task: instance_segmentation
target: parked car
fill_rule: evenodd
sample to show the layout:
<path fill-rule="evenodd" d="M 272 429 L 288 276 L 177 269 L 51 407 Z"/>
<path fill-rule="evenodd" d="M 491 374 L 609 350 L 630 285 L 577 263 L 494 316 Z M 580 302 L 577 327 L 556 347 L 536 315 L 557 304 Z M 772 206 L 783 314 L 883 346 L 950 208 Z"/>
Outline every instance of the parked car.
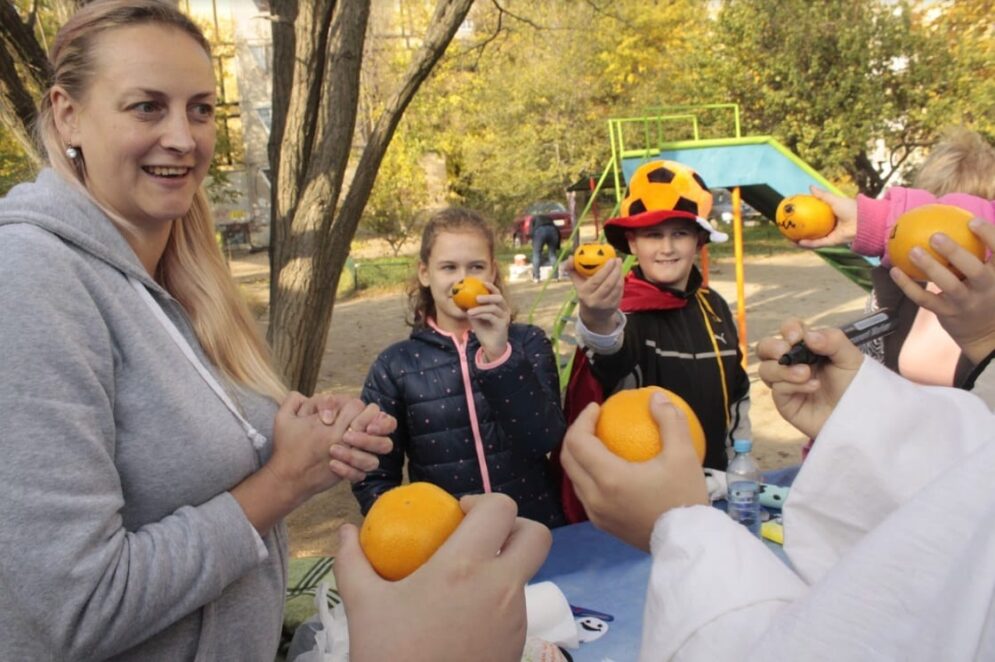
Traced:
<path fill-rule="evenodd" d="M 720 221 L 728 224 L 732 222 L 733 218 L 731 194 L 727 189 L 721 188 L 709 189 L 713 197 L 713 204 L 709 219 L 715 224 Z M 761 218 L 761 213 L 745 202 L 741 200 L 741 213 L 744 220 L 755 220 Z"/>
<path fill-rule="evenodd" d="M 569 212 L 563 204 L 553 201 L 540 201 L 530 205 L 519 215 L 514 219 L 512 227 L 512 245 L 517 248 L 531 242 L 531 226 L 534 216 L 544 215 L 553 219 L 554 224 L 558 229 L 562 241 L 568 240 L 573 230 L 573 220 Z"/>

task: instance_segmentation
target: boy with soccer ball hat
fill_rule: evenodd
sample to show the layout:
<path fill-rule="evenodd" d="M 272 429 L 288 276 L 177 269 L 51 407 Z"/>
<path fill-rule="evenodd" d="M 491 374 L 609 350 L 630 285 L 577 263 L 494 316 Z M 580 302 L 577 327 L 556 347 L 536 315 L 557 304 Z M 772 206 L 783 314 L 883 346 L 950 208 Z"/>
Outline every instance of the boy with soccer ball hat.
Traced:
<path fill-rule="evenodd" d="M 579 317 L 576 325 L 579 347 L 566 395 L 565 412 L 569 423 L 587 405 L 622 389 L 658 385 L 681 395 L 698 415 L 706 433 L 705 467 L 725 470 L 733 438 L 751 439 L 749 416 L 749 379 L 743 368 L 736 327 L 727 303 L 718 293 L 703 286 L 702 275 L 694 264 L 699 250 L 708 241 L 723 242 L 729 237 L 713 229 L 706 219 L 713 199 L 701 177 L 688 166 L 672 161 L 654 160 L 639 167 L 630 179 L 620 216 L 605 223 L 605 238 L 620 252 L 635 255 L 639 264 L 623 277 L 620 258 L 614 260 L 588 279 L 570 271 L 578 295 Z M 585 517 L 564 476 L 566 487 L 562 490 L 568 517 L 573 521 Z"/>

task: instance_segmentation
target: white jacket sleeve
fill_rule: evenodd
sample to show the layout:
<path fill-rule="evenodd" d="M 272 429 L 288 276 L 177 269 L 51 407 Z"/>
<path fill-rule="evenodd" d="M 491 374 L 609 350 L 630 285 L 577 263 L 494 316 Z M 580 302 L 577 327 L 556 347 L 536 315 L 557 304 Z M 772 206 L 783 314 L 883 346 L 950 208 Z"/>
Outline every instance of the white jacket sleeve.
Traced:
<path fill-rule="evenodd" d="M 656 522 L 651 540 L 653 562 L 645 606 L 640 661 L 645 662 L 661 660 L 703 660 L 736 659 L 740 651 L 748 649 L 781 608 L 804 594 L 805 586 L 781 559 L 750 533 L 719 510 L 706 505 L 671 510 Z"/>
<path fill-rule="evenodd" d="M 821 431 L 793 486 L 784 510 L 785 551 L 801 577 L 809 584 L 819 580 L 853 545 L 913 495 L 984 443 L 984 433 L 992 424 L 992 413 L 982 400 L 960 389 L 915 385 L 873 361 L 864 361 L 857 375 Z"/>

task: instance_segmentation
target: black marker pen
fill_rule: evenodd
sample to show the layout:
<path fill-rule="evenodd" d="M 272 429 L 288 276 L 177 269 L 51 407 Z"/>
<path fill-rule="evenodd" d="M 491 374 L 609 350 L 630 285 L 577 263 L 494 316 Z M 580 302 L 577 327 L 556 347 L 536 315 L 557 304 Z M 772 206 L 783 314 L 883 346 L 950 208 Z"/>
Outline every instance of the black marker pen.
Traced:
<path fill-rule="evenodd" d="M 839 328 L 854 345 L 861 345 L 893 332 L 897 325 L 897 320 L 888 309 L 883 309 L 845 325 Z M 814 353 L 805 346 L 803 341 L 792 346 L 790 350 L 781 356 L 778 362 L 780 365 L 813 364 L 823 361 L 827 358 Z"/>

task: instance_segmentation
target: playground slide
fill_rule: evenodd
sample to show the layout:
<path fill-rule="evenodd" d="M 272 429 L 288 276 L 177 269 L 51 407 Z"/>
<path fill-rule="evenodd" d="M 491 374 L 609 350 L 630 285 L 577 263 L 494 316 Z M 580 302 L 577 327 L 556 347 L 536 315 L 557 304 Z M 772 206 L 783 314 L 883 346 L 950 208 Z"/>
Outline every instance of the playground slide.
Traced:
<path fill-rule="evenodd" d="M 695 169 L 711 187 L 733 188 L 739 186 L 743 200 L 769 218 L 774 218 L 776 208 L 783 197 L 808 192 L 811 185 L 839 193 L 837 189 L 807 164 L 771 136 L 752 136 L 747 137 L 665 143 L 660 151 L 622 159 L 621 169 L 627 181 L 639 165 L 649 160 L 660 158 L 684 163 Z M 870 260 L 841 247 L 815 251 L 828 263 L 867 291 L 871 288 L 869 270 L 878 260 Z"/>

